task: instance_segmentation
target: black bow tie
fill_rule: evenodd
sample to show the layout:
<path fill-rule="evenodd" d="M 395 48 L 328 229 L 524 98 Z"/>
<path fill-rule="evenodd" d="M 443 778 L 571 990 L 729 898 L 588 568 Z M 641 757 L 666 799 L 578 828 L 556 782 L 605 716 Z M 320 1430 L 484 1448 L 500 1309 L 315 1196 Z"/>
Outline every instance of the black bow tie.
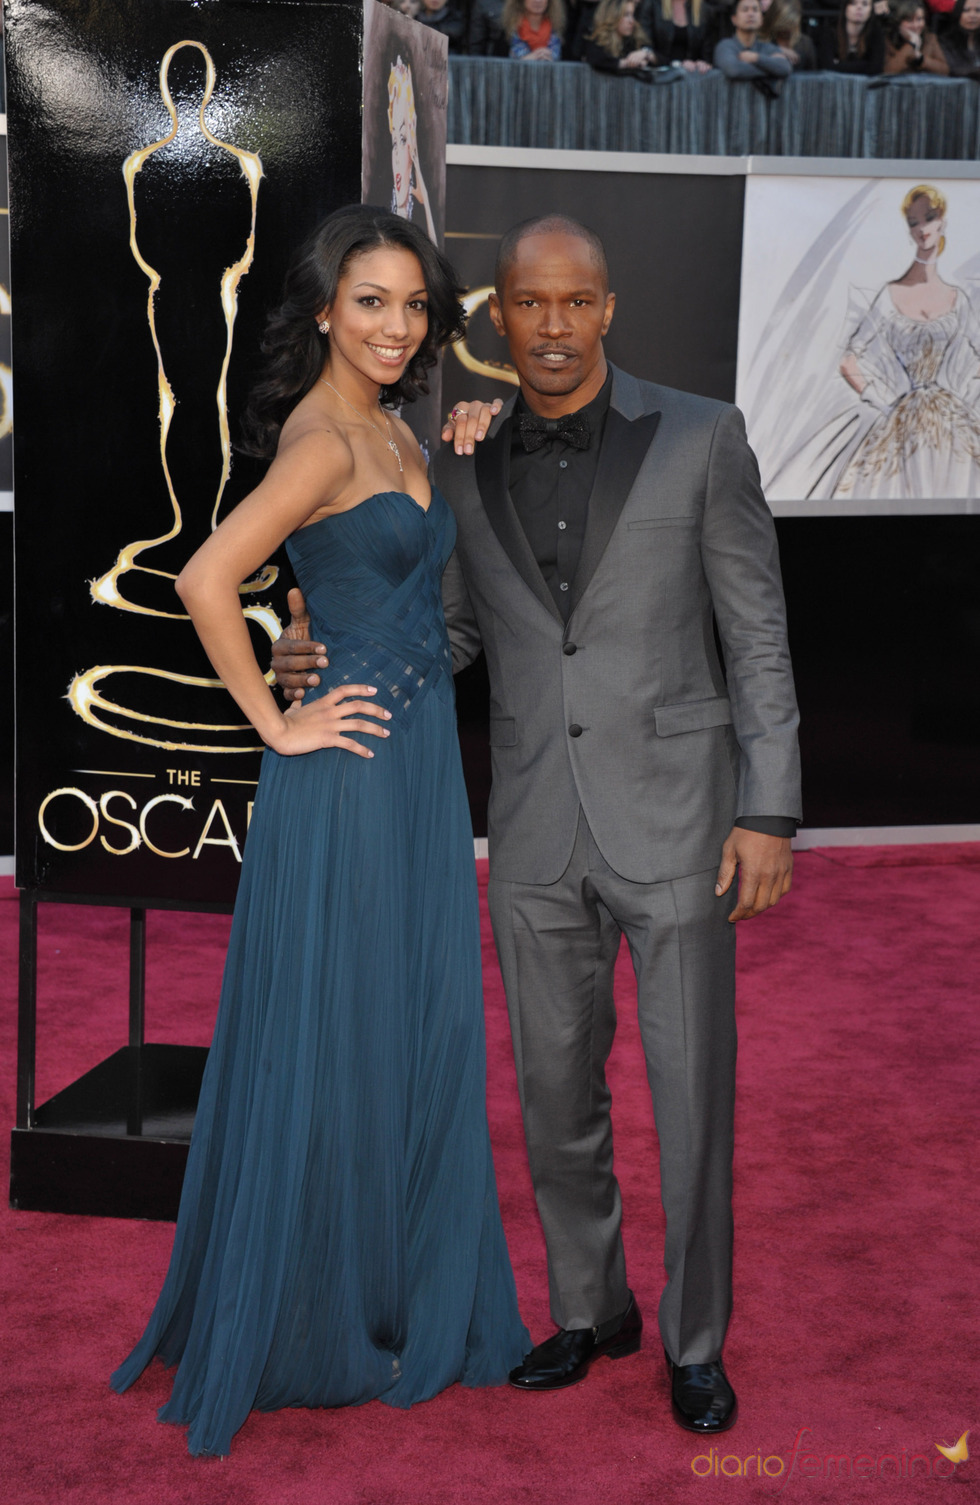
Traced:
<path fill-rule="evenodd" d="M 589 417 L 583 410 L 554 419 L 546 419 L 530 413 L 521 413 L 520 418 L 520 434 L 525 450 L 530 454 L 552 439 L 558 439 L 580 450 L 588 449 L 590 441 L 590 428 Z"/>

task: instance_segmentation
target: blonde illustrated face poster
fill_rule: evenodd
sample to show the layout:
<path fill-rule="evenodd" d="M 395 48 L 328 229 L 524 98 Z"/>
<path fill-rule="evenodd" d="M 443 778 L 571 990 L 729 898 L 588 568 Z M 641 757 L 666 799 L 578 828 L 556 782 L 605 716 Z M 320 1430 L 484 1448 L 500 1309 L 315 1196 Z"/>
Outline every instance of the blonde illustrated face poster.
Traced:
<path fill-rule="evenodd" d="M 737 397 L 761 466 L 763 485 L 776 515 L 947 512 L 980 511 L 980 182 L 914 173 L 905 177 L 750 177 L 747 184 L 742 270 Z"/>

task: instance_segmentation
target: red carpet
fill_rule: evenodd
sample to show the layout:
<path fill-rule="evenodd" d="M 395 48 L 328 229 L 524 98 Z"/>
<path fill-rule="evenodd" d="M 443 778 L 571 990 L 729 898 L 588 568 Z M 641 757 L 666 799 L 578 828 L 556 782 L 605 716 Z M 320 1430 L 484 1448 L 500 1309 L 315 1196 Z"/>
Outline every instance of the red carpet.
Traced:
<path fill-rule="evenodd" d="M 939 848 L 916 848 L 915 865 L 855 864 L 837 851 L 800 854 L 795 891 L 775 913 L 741 928 L 740 1085 L 736 1171 L 736 1307 L 725 1358 L 741 1398 L 740 1423 L 710 1451 L 671 1422 L 654 1314 L 661 1280 L 655 1141 L 635 1030 L 628 968 L 621 969 L 621 1026 L 612 1069 L 630 1277 L 649 1323 L 642 1353 L 620 1362 L 599 1361 L 583 1385 L 551 1397 L 454 1389 L 406 1414 L 373 1403 L 357 1410 L 252 1415 L 225 1462 L 190 1460 L 182 1431 L 155 1423 L 170 1380 L 158 1366 L 123 1398 L 110 1393 L 106 1379 L 141 1330 L 166 1267 L 173 1225 L 2 1212 L 0 1496 L 6 1505 L 380 1505 L 652 1505 L 771 1497 L 818 1502 L 961 1500 L 978 1497 L 979 1457 L 955 1466 L 936 1451 L 973 1428 L 968 1447 L 980 1456 L 978 1131 L 980 863 L 944 861 Z M 125 1042 L 126 923 L 121 911 L 42 906 L 39 1101 Z M 503 1207 L 523 1311 L 536 1339 L 550 1332 L 542 1245 L 525 1169 L 502 997 L 488 935 L 486 956 L 491 1118 Z M 148 1036 L 152 1040 L 207 1043 L 227 920 L 153 912 L 149 917 Z M 17 912 L 10 880 L 0 880 L 0 1048 L 5 1127 L 13 1121 Z"/>

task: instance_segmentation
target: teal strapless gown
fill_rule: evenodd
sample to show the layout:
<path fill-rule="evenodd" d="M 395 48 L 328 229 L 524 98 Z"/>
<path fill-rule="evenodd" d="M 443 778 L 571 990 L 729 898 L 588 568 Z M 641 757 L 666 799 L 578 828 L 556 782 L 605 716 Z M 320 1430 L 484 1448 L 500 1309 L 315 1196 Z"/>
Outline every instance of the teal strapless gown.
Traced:
<path fill-rule="evenodd" d="M 287 545 L 318 639 L 329 645 L 330 664 L 317 695 L 340 683 L 374 683 L 378 702 L 392 711 L 389 739 L 360 738 L 376 752 L 370 761 L 338 748 L 288 758 L 266 751 L 244 858 L 217 1020 L 190 1150 L 169 1272 L 145 1334 L 110 1383 L 124 1391 L 155 1356 L 180 1367 L 160 1419 L 188 1425 L 191 1453 L 224 1454 L 251 1409 L 358 1404 L 374 1398 L 405 1408 L 456 1382 L 474 1386 L 500 1384 L 528 1350 L 499 1214 L 485 1109 L 485 1059 L 479 919 L 470 824 L 456 734 L 450 656 L 439 583 L 454 542 L 455 519 L 437 491 L 427 513 L 408 494 L 390 491 L 298 531 Z"/>

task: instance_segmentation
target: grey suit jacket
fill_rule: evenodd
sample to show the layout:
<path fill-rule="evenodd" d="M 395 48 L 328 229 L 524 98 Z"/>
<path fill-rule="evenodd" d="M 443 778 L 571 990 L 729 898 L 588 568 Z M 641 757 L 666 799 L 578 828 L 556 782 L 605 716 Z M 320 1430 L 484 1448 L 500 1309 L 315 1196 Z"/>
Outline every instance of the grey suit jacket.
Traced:
<path fill-rule="evenodd" d="M 740 413 L 732 406 L 637 380 L 614 368 L 612 394 L 567 626 L 562 620 L 530 549 L 508 492 L 511 400 L 471 460 L 445 447 L 436 458 L 433 477 L 457 516 L 458 544 L 444 576 L 444 602 L 456 669 L 486 650 L 491 691 L 492 788 L 489 815 L 491 870 L 496 879 L 542 884 L 556 881 L 570 860 L 580 805 L 605 861 L 628 880 L 652 883 L 714 867 L 736 815 L 800 815 L 796 710 L 775 533 Z M 717 623 L 725 661 L 719 659 L 712 622 Z"/>

